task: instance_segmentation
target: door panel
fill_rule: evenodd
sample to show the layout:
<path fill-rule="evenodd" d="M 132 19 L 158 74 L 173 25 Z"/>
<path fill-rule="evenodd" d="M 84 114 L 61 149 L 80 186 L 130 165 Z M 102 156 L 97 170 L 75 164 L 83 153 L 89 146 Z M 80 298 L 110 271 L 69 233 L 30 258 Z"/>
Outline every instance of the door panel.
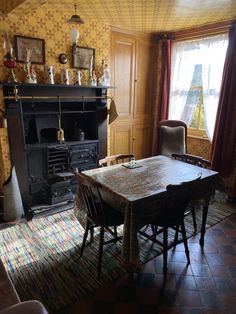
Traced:
<path fill-rule="evenodd" d="M 151 149 L 151 145 L 152 141 L 151 136 L 151 126 L 148 124 L 142 125 L 144 124 L 136 124 L 134 128 L 134 154 L 136 159 L 140 159 L 150 157 Z"/>
<path fill-rule="evenodd" d="M 112 39 L 112 71 L 113 83 L 115 87 L 114 94 L 117 110 L 119 115 L 119 119 L 124 119 L 131 118 L 133 115 L 134 89 L 134 81 L 135 61 L 135 57 L 136 49 L 135 40 L 131 38 L 127 38 L 126 36 L 120 36 L 113 34 Z"/>
<path fill-rule="evenodd" d="M 127 154 L 132 153 L 132 140 L 133 136 L 132 135 L 132 125 L 128 125 L 125 124 L 121 125 L 117 125 L 112 127 L 111 132 L 111 148 L 110 155 L 121 154 Z"/>
<path fill-rule="evenodd" d="M 137 86 L 136 97 L 134 117 L 137 118 L 144 116 L 151 115 L 154 101 L 154 95 L 153 91 L 154 91 L 155 82 L 154 71 L 156 62 L 155 53 L 156 51 L 154 46 L 149 43 L 145 41 L 139 41 L 138 50 L 138 59 Z"/>

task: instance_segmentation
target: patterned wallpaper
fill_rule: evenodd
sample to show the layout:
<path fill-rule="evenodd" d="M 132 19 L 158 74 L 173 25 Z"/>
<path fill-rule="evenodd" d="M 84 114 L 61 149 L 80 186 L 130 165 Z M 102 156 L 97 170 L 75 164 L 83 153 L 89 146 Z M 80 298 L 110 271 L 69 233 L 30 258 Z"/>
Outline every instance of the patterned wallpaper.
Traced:
<path fill-rule="evenodd" d="M 211 145 L 209 141 L 209 140 L 202 138 L 188 137 L 187 144 L 187 149 L 189 154 L 198 155 L 196 156 L 201 156 L 206 159 L 210 159 L 210 155 Z"/>
<path fill-rule="evenodd" d="M 84 20 L 91 20 L 95 16 L 98 21 L 122 28 L 150 33 L 173 31 L 186 29 L 208 24 L 234 19 L 236 15 L 236 1 L 234 0 L 168 0 L 79 0 L 0 0 L 0 8 L 8 13 L 12 7 L 11 13 L 20 16 L 32 12 L 38 8 L 50 5 L 57 11 L 64 12 L 71 14 L 74 4 L 77 3 L 77 12 Z"/>
<path fill-rule="evenodd" d="M 70 37 L 70 30 L 73 26 L 67 23 L 69 16 L 62 12 L 54 10 L 53 7 L 47 6 L 41 7 L 29 15 L 11 16 L 0 15 L 1 29 L 9 30 L 10 38 L 13 39 L 13 35 L 21 35 L 45 39 L 46 47 L 46 64 L 50 65 L 54 65 L 57 73 L 56 79 L 59 83 L 60 73 L 60 69 L 63 67 L 70 67 L 70 64 L 61 65 L 58 60 L 59 53 L 71 53 L 71 47 L 72 43 Z M 80 33 L 78 45 L 91 47 L 96 49 L 96 64 L 99 65 L 102 59 L 109 63 L 110 35 L 110 30 L 109 26 L 91 20 L 82 25 L 76 26 Z M 41 64 L 34 67 L 37 73 L 38 81 L 43 83 L 44 79 L 44 68 Z M 16 75 L 23 82 L 24 76 L 23 63 L 17 65 Z M 5 81 L 7 76 L 7 71 L 1 61 L 0 68 L 0 81 Z M 3 49 L 1 49 L 0 56 L 0 60 L 3 60 Z"/>
<path fill-rule="evenodd" d="M 46 57 L 46 64 L 55 66 L 56 72 L 55 81 L 59 83 L 60 81 L 60 70 L 64 67 L 70 68 L 71 73 L 73 76 L 73 71 L 70 64 L 61 65 L 58 60 L 59 53 L 70 53 L 72 43 L 70 39 L 70 30 L 73 26 L 66 23 L 70 16 L 62 12 L 56 11 L 53 6 L 44 6 L 44 9 L 40 8 L 28 15 L 13 16 L 0 15 L 0 30 L 7 30 L 12 41 L 14 34 L 45 39 Z M 110 42 L 110 30 L 109 26 L 92 20 L 84 22 L 85 24 L 77 26 L 80 34 L 78 45 L 91 47 L 96 49 L 96 53 L 95 58 L 97 66 L 101 65 L 102 60 L 109 64 Z M 8 142 L 6 129 L 0 129 L 0 169 L 4 171 L 0 171 L 0 188 L 2 183 L 8 177 L 10 168 Z M 5 68 L 2 62 L 4 54 L 2 47 L 1 46 L 0 53 L 0 82 L 6 82 L 8 75 L 8 69 Z M 38 82 L 44 82 L 45 77 L 43 65 L 35 65 L 35 69 L 37 73 Z M 20 81 L 24 81 L 25 74 L 22 63 L 18 63 L 15 72 Z M 0 109 L 3 109 L 2 91 L 0 91 Z M 82 81 L 86 79 L 88 72 L 86 69 L 83 74 Z M 0 45 L 2 46 L 2 39 L 0 36 Z"/>
<path fill-rule="evenodd" d="M 7 129 L 5 128 L 0 128 L 0 171 L 0 191 L 1 193 L 2 185 L 6 180 L 8 177 L 10 173 L 10 161 L 9 163 L 10 158 L 8 140 L 7 133 Z"/>

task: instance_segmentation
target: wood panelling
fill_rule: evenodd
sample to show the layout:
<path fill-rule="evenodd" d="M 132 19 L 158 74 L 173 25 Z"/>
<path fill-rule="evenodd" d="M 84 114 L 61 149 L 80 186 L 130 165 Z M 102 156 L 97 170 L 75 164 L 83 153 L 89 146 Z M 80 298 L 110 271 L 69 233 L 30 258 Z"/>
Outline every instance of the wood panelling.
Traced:
<path fill-rule="evenodd" d="M 139 124 L 140 123 L 135 124 L 134 128 L 133 143 L 133 149 L 136 159 L 140 159 L 150 157 L 150 152 L 152 140 L 151 134 L 152 134 L 151 124 L 149 120 L 145 123 Z"/>
<path fill-rule="evenodd" d="M 145 116 L 149 116 L 153 110 L 152 105 L 153 107 L 153 100 L 155 96 L 155 92 L 156 80 L 154 73 L 155 73 L 155 66 L 157 57 L 156 54 L 156 47 L 147 41 L 139 41 L 138 46 L 138 56 L 137 77 L 135 78 L 136 84 L 136 97 L 135 104 L 136 102 L 135 110 L 134 114 L 135 118 L 145 118 Z"/>
<path fill-rule="evenodd" d="M 148 38 L 134 34 L 130 34 L 113 30 L 111 35 L 112 67 L 112 71 L 113 83 L 115 87 L 114 96 L 117 107 L 118 117 L 115 122 L 111 125 L 110 130 L 111 134 L 110 139 L 110 155 L 121 153 L 133 153 L 137 159 L 150 156 L 151 152 L 151 140 L 153 112 L 153 107 L 155 103 L 156 71 L 156 45 Z"/>
<path fill-rule="evenodd" d="M 131 153 L 133 151 L 132 146 L 133 148 L 133 126 L 129 124 L 125 123 L 120 123 L 119 124 L 115 124 L 113 125 L 115 126 L 111 127 L 110 136 L 110 143 L 111 155 L 120 154 L 120 153 L 127 154 Z"/>
<path fill-rule="evenodd" d="M 117 88 L 115 89 L 114 94 L 116 100 L 116 104 L 120 119 L 130 119 L 133 115 L 134 90 L 135 74 L 135 65 L 136 45 L 135 40 L 131 38 L 118 36 L 112 36 L 112 55 L 117 56 L 113 60 L 112 66 L 113 68 L 113 80 L 114 84 Z M 122 93 L 119 91 L 122 90 Z"/>

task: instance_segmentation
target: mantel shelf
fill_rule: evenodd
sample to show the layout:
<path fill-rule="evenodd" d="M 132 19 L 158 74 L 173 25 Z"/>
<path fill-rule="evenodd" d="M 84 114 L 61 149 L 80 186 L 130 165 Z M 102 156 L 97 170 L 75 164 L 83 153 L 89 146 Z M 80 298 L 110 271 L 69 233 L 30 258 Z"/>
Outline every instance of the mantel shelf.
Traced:
<path fill-rule="evenodd" d="M 4 95 L 5 101 L 11 101 L 12 99 L 16 101 L 20 100 L 25 101 L 29 100 L 36 101 L 41 99 L 42 100 L 50 101 L 51 98 L 53 101 L 57 100 L 61 102 L 68 101 L 87 101 L 87 102 L 96 100 L 103 104 L 108 98 L 112 98 L 107 95 L 109 89 L 115 87 L 101 86 L 86 86 L 88 85 L 80 86 L 75 85 L 55 84 L 35 84 L 17 83 L 15 84 L 3 84 Z"/>
<path fill-rule="evenodd" d="M 81 85 L 74 85 L 58 84 L 36 83 L 38 84 L 20 83 L 14 83 L 16 84 L 10 83 L 2 83 L 2 86 L 9 86 L 15 87 L 13 86 L 19 87 L 17 86 L 28 87 L 41 87 L 58 88 L 66 88 L 71 89 L 69 88 L 78 89 L 99 89 L 113 89 L 117 87 L 113 86 L 99 86 Z"/>

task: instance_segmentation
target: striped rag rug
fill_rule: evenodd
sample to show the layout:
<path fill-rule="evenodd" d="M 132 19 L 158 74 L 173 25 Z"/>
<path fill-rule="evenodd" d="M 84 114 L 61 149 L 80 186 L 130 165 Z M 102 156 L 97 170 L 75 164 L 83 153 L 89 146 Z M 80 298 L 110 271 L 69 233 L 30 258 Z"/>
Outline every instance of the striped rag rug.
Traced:
<path fill-rule="evenodd" d="M 0 231 L 0 256 L 9 274 L 22 301 L 32 299 L 36 299 L 42 302 L 49 310 L 54 311 L 64 307 L 77 301 L 83 296 L 94 291 L 101 286 L 107 285 L 127 273 L 121 265 L 121 243 L 113 244 L 105 247 L 103 256 L 102 273 L 99 281 L 96 277 L 98 239 L 96 235 L 94 243 L 87 246 L 85 250 L 82 258 L 79 258 L 79 249 L 82 241 L 83 233 L 83 229 L 76 219 L 72 209 L 64 212 L 41 218 L 35 218 L 31 221 L 18 224 Z M 227 203 L 214 202 L 209 208 L 209 212 L 207 222 L 207 228 L 219 222 L 235 212 L 234 208 Z M 140 257 L 143 264 L 158 255 L 163 251 L 159 245 L 139 235 L 140 251 Z M 190 215 L 186 219 L 186 228 L 188 237 L 193 236 L 192 218 Z M 202 210 L 197 210 L 197 221 L 200 227 Z"/>

